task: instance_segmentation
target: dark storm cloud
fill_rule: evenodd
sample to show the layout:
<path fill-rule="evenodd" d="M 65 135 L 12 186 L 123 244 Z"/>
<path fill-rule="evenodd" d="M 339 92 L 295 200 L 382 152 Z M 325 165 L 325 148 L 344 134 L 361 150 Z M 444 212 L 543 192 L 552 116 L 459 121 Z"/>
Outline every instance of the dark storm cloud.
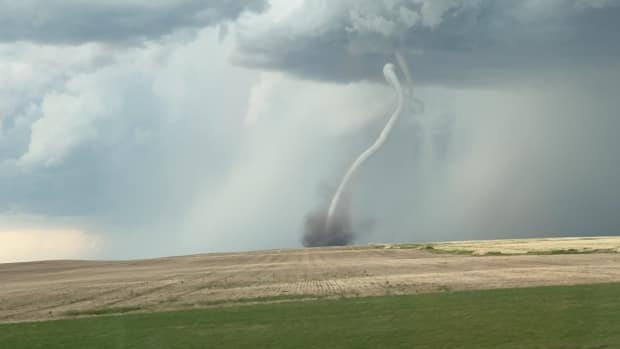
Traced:
<path fill-rule="evenodd" d="M 293 12 L 277 7 L 256 15 L 239 15 L 245 10 L 259 12 L 267 1 L 95 0 L 0 1 L 0 218 L 14 221 L 17 228 L 73 228 L 102 236 L 109 247 L 101 254 L 107 258 L 136 257 L 231 250 L 378 242 L 396 242 L 553 235 L 620 234 L 620 159 L 616 150 L 620 145 L 618 42 L 620 1 L 510 0 L 310 0 Z M 337 184 L 353 159 L 376 139 L 392 108 L 392 90 L 378 82 L 339 83 L 359 79 L 382 79 L 381 69 L 398 49 L 408 57 L 415 81 L 449 86 L 416 86 L 416 115 L 402 115 L 384 148 L 367 163 L 352 182 L 350 197 L 331 230 L 325 230 L 325 211 L 334 189 L 316 199 L 315 187 L 321 180 Z M 176 34 L 138 47 L 128 45 L 190 27 L 201 27 L 192 38 Z M 237 43 L 236 63 L 297 74 L 262 73 L 231 65 L 228 59 Z M 489 88 L 460 89 L 482 79 Z M 222 28 L 201 28 L 219 22 Z"/>
<path fill-rule="evenodd" d="M 132 0 L 128 1 L 112 0 L 105 1 L 99 0 L 92 1 L 84 0 L 51 0 L 47 1 L 27 0 L 16 1 L 8 0 L 0 0 L 0 42 L 27 41 L 49 43 L 77 43 L 97 41 L 108 42 L 117 42 L 135 39 L 155 38 L 181 28 L 201 27 L 215 24 L 236 18 L 245 11 L 263 11 L 267 6 L 265 0 L 220 0 L 214 1 L 192 0 L 151 1 L 147 0 Z"/>
<path fill-rule="evenodd" d="M 620 44 L 616 37 L 620 29 L 620 3 L 612 1 L 563 0 L 551 1 L 502 1 L 488 0 L 470 1 L 456 0 L 340 1 L 310 0 L 285 20 L 276 24 L 240 31 L 239 46 L 235 59 L 240 65 L 288 71 L 297 75 L 317 79 L 347 81 L 370 78 L 380 78 L 378 72 L 387 59 L 392 60 L 394 50 L 403 50 L 415 66 L 416 80 L 426 82 L 456 82 L 495 79 L 511 73 L 535 72 L 560 66 L 570 68 L 612 63 L 620 53 Z"/>

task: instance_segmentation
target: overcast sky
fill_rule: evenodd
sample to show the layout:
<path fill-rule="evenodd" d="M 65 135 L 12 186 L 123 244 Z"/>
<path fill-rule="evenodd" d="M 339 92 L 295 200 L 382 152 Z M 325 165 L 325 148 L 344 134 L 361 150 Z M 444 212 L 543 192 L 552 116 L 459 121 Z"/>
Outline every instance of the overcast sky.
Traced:
<path fill-rule="evenodd" d="M 414 94 L 385 146 L 361 168 L 348 189 L 356 243 L 520 237 L 620 234 L 620 98 L 620 2 L 613 0 L 173 0 L 0 0 L 0 262 L 58 258 L 113 259 L 300 246 L 305 215 L 327 203 L 351 161 L 375 139 L 395 106 L 396 94 L 383 79 L 383 64 L 395 61 L 396 51 L 404 56 L 414 78 Z"/>

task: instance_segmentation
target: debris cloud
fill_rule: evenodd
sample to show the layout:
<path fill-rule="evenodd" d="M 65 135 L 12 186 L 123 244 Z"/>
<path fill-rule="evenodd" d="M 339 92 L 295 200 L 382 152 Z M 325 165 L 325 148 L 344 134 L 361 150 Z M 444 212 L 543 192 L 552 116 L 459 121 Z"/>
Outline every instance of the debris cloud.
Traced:
<path fill-rule="evenodd" d="M 344 246 L 353 243 L 354 239 L 354 231 L 350 214 L 348 200 L 343 200 L 341 205 L 331 218 L 331 224 L 328 229 L 326 223 L 328 212 L 325 205 L 318 209 L 307 214 L 304 228 L 303 245 L 306 247 L 332 246 Z"/>

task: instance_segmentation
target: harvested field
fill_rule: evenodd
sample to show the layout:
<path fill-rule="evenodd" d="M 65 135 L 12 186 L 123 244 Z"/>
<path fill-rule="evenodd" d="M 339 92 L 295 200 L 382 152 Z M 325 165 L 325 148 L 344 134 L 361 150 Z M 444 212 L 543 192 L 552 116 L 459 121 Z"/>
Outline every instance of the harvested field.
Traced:
<path fill-rule="evenodd" d="M 0 322 L 46 319 L 80 315 L 150 311 L 212 306 L 230 302 L 253 301 L 274 301 L 303 298 L 416 293 L 468 289 L 479 289 L 614 282 L 620 282 L 620 254 L 613 253 L 620 245 L 620 238 L 582 238 L 566 239 L 507 240 L 433 244 L 433 251 L 418 247 L 401 248 L 397 245 L 280 250 L 238 253 L 208 254 L 134 261 L 97 262 L 93 261 L 54 261 L 0 264 Z M 476 246 L 489 251 L 512 251 L 518 248 L 520 254 L 507 256 L 483 256 L 435 253 L 445 245 L 450 247 L 445 250 L 471 249 Z M 530 251 L 539 252 L 575 249 L 593 253 L 526 254 Z"/>
<path fill-rule="evenodd" d="M 616 253 L 620 252 L 620 238 L 616 237 L 594 237 L 590 238 L 570 237 L 568 238 L 516 239 L 494 240 L 466 241 L 438 243 L 432 244 L 433 248 L 444 251 L 457 251 L 470 252 L 476 255 L 499 254 L 543 254 L 581 253 L 612 252 Z"/>

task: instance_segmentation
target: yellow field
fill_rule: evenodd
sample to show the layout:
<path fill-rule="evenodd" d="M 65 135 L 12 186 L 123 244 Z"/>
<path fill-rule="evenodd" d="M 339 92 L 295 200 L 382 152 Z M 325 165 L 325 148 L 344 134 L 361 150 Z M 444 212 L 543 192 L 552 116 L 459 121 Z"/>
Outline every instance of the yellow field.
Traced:
<path fill-rule="evenodd" d="M 55 318 L 96 309 L 119 308 L 152 311 L 212 306 L 260 297 L 257 301 L 276 301 L 281 298 L 320 297 L 418 293 L 451 290 L 577 284 L 620 281 L 620 254 L 614 253 L 620 247 L 620 238 L 600 238 L 540 239 L 454 242 L 432 244 L 433 249 L 417 246 L 381 245 L 350 247 L 279 250 L 255 252 L 208 254 L 133 261 L 51 261 L 24 263 L 0 264 L 0 322 Z M 437 252 L 474 251 L 474 255 Z M 544 254 L 550 251 L 567 251 L 571 253 Z M 516 255 L 478 255 L 501 253 L 516 253 Z M 533 251 L 541 254 L 525 254 Z"/>

